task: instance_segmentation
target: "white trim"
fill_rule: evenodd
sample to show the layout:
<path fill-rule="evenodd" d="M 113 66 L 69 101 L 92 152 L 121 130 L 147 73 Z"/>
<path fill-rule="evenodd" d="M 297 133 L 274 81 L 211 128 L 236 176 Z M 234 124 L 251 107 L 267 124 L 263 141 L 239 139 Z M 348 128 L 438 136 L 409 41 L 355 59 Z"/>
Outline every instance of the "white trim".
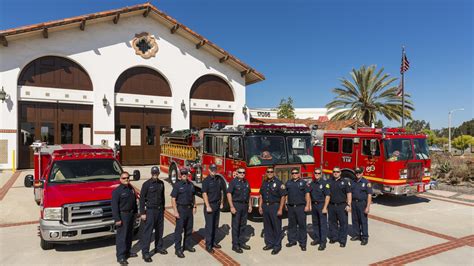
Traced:
<path fill-rule="evenodd" d="M 168 109 L 172 109 L 173 105 L 173 97 L 158 96 L 154 96 L 137 94 L 115 93 L 115 106 L 132 107 L 140 107 L 155 108 Z"/>
<path fill-rule="evenodd" d="M 235 108 L 236 106 L 235 102 L 231 101 L 220 101 L 216 100 L 198 99 L 190 99 L 190 110 L 193 111 L 208 111 L 229 112 L 235 112 Z"/>
<path fill-rule="evenodd" d="M 80 90 L 70 89 L 52 88 L 48 87 L 24 86 L 18 86 L 19 94 L 20 92 L 19 100 L 22 101 L 52 102 L 70 103 L 81 104 L 93 104 L 93 98 L 94 94 L 93 91 Z"/>

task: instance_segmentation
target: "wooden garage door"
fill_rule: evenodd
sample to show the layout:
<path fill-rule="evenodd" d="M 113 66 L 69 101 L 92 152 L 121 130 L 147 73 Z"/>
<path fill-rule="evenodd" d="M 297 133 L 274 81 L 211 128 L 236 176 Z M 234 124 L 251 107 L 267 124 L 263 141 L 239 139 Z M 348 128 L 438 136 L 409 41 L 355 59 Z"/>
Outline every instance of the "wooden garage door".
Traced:
<path fill-rule="evenodd" d="M 92 144 L 92 106 L 86 105 L 60 104 L 56 103 L 19 102 L 19 119 L 18 121 L 20 130 L 19 135 L 19 168 L 34 168 L 33 153 L 30 146 L 34 141 L 39 140 L 51 145 L 56 144 Z"/>
<path fill-rule="evenodd" d="M 191 111 L 190 114 L 190 127 L 193 128 L 198 129 L 209 128 L 211 120 L 222 120 L 227 121 L 227 125 L 232 125 L 233 123 L 233 113 L 218 112 L 204 111 Z"/>
<path fill-rule="evenodd" d="M 171 110 L 167 110 L 143 108 L 115 107 L 115 139 L 120 141 L 121 149 L 121 156 L 122 164 L 127 165 L 146 165 L 159 164 L 160 148 L 160 137 L 162 129 L 170 127 L 171 123 Z"/>

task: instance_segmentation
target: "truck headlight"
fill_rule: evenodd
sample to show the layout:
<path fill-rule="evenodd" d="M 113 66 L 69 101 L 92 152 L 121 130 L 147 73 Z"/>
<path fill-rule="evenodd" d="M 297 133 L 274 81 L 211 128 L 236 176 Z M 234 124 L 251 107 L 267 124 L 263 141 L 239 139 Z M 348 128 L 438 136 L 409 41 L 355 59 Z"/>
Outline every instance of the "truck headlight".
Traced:
<path fill-rule="evenodd" d="M 407 179 L 407 169 L 401 169 L 400 172 L 400 179 Z"/>
<path fill-rule="evenodd" d="M 431 176 L 430 169 L 428 168 L 424 168 L 424 175 L 428 177 L 430 177 Z"/>
<path fill-rule="evenodd" d="M 60 208 L 45 208 L 44 211 L 44 219 L 47 220 L 61 220 L 62 213 L 62 209 Z"/>

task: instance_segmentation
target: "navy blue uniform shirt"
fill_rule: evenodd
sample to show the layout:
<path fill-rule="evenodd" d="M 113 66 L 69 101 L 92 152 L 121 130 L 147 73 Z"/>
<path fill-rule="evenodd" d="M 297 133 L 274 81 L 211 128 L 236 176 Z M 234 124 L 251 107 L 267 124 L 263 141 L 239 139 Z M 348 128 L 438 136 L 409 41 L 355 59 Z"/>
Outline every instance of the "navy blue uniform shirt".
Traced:
<path fill-rule="evenodd" d="M 165 204 L 164 189 L 164 182 L 158 179 L 152 178 L 143 183 L 140 195 L 140 213 L 143 214 L 145 213 L 145 208 L 156 208 L 160 207 L 164 208 Z"/>
<path fill-rule="evenodd" d="M 357 179 L 351 183 L 352 191 L 352 198 L 358 200 L 367 200 L 369 194 L 373 194 L 372 186 L 370 182 L 366 179 L 363 177 L 358 180 Z"/>
<path fill-rule="evenodd" d="M 348 180 L 341 177 L 336 181 L 332 176 L 329 181 L 330 187 L 330 193 L 331 195 L 330 202 L 338 204 L 343 203 L 347 201 L 347 193 L 351 193 L 351 182 Z"/>
<path fill-rule="evenodd" d="M 134 189 L 130 186 L 126 186 L 121 183 L 117 188 L 113 190 L 112 195 L 112 213 L 113 217 L 116 222 L 121 220 L 120 212 L 137 213 L 137 206 L 135 193 Z"/>
<path fill-rule="evenodd" d="M 184 181 L 180 180 L 180 181 L 176 182 L 170 195 L 174 198 L 176 199 L 176 203 L 180 205 L 190 205 L 194 204 L 194 200 L 195 190 L 193 183 L 192 183 L 188 181 Z"/>
<path fill-rule="evenodd" d="M 262 197 L 264 203 L 271 203 L 280 202 L 281 198 L 282 197 L 286 195 L 287 195 L 286 189 L 282 182 L 278 179 L 275 177 L 270 180 L 264 180 L 260 189 L 260 193 Z"/>
<path fill-rule="evenodd" d="M 209 176 L 205 178 L 202 184 L 202 193 L 207 193 L 209 203 L 221 202 L 222 195 L 223 191 L 223 187 L 221 179 L 219 176 L 213 176 L 209 175 Z"/>
<path fill-rule="evenodd" d="M 313 201 L 320 202 L 324 202 L 326 196 L 330 196 L 330 184 L 326 181 L 321 178 L 319 180 L 315 180 L 310 183 L 310 190 L 311 200 Z"/>
<path fill-rule="evenodd" d="M 230 183 L 228 189 L 227 188 L 227 193 L 231 193 L 232 197 L 232 200 L 238 202 L 243 202 L 248 203 L 250 196 L 250 187 L 248 182 L 245 178 L 241 179 L 237 178 L 234 178 Z"/>
<path fill-rule="evenodd" d="M 301 179 L 295 179 L 297 180 L 289 179 L 286 184 L 286 188 L 288 196 L 288 204 L 305 204 L 306 202 L 305 195 L 310 192 L 310 187 L 308 186 L 306 181 Z"/>

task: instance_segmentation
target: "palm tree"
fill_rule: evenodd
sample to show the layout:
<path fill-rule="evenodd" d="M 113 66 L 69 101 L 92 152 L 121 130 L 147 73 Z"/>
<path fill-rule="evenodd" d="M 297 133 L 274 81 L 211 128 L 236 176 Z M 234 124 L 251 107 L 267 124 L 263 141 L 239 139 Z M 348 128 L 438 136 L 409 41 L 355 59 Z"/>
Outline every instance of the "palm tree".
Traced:
<path fill-rule="evenodd" d="M 397 78 L 390 78 L 388 74 L 383 74 L 383 67 L 375 74 L 376 66 L 373 65 L 368 67 L 364 66 L 357 70 L 354 68 L 350 74 L 353 81 L 343 78 L 340 79 L 342 88 L 335 88 L 332 90 L 336 95 L 335 99 L 326 105 L 329 114 L 335 114 L 330 120 L 339 120 L 356 119 L 363 122 L 369 126 L 376 121 L 377 114 L 381 114 L 391 121 L 392 120 L 400 121 L 402 116 L 402 98 L 397 96 L 398 86 L 390 86 Z M 409 100 L 410 95 L 405 93 L 405 118 L 411 119 L 411 113 L 414 109 L 412 101 Z"/>

